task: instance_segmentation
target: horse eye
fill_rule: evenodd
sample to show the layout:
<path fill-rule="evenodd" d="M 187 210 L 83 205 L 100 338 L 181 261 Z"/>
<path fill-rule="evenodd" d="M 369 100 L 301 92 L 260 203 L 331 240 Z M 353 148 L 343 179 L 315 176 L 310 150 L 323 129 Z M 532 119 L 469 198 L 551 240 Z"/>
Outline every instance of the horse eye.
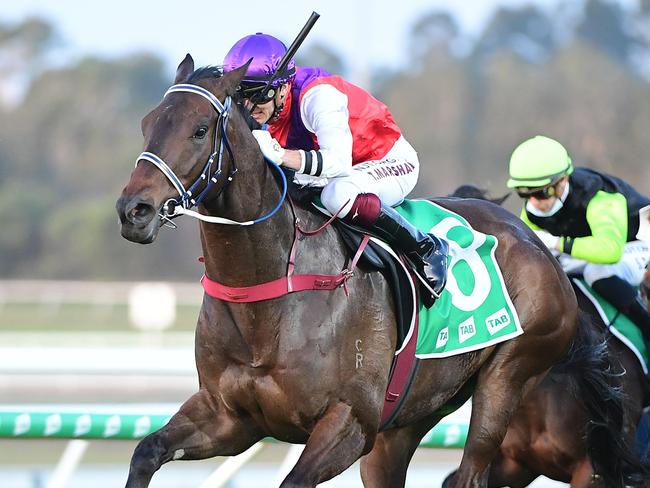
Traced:
<path fill-rule="evenodd" d="M 208 131 L 208 128 L 205 126 L 200 126 L 196 131 L 193 136 L 193 138 L 198 139 L 203 139 L 206 135 Z"/>

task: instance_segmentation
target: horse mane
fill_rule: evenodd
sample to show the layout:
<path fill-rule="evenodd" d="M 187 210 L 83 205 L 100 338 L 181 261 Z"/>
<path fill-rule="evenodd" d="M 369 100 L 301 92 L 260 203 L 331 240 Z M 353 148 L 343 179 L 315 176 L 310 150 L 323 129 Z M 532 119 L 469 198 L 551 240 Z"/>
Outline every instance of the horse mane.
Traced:
<path fill-rule="evenodd" d="M 207 65 L 209 66 L 204 66 L 197 69 L 188 77 L 187 82 L 193 82 L 195 83 L 203 79 L 210 79 L 222 77 L 224 73 L 223 66 Z M 252 117 L 250 111 L 244 106 L 242 97 L 237 92 L 233 97 L 233 101 L 249 127 L 249 129 L 254 130 L 261 129 L 261 125 Z"/>
<path fill-rule="evenodd" d="M 224 72 L 222 66 L 209 65 L 207 66 L 199 67 L 188 77 L 187 82 L 196 82 L 203 79 L 214 78 L 219 78 L 223 76 Z"/>

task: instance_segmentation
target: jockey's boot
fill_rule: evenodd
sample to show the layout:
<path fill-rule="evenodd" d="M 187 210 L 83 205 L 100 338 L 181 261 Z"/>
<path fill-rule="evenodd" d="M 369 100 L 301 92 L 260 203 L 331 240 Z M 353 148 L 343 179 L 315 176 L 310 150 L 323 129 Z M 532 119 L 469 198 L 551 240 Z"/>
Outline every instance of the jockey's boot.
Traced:
<path fill-rule="evenodd" d="M 377 219 L 368 229 L 371 233 L 384 240 L 389 244 L 405 254 L 421 278 L 422 288 L 421 298 L 425 307 L 430 308 L 443 290 L 446 283 L 448 263 L 448 243 L 432 234 L 422 232 L 405 219 L 392 207 L 382 204 Z"/>
<path fill-rule="evenodd" d="M 592 288 L 601 295 L 612 303 L 617 309 L 628 317 L 641 331 L 648 353 L 650 353 L 650 314 L 641 302 L 640 297 L 636 289 L 628 282 L 617 276 L 612 276 L 595 281 L 592 285 Z"/>

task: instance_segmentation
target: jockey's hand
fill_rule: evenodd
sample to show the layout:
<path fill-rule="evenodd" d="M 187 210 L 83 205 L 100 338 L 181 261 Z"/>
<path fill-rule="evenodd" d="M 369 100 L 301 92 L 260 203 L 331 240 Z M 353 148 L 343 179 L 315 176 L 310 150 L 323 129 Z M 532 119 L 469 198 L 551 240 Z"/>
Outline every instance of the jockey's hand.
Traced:
<path fill-rule="evenodd" d="M 283 164 L 282 158 L 285 153 L 285 149 L 281 147 L 277 140 L 271 137 L 269 131 L 265 130 L 252 130 L 252 134 L 257 141 L 264 156 L 279 165 Z"/>
<path fill-rule="evenodd" d="M 560 237 L 553 235 L 546 231 L 542 230 L 535 230 L 536 235 L 539 237 L 546 246 L 548 248 L 551 250 L 558 250 L 559 245 Z"/>

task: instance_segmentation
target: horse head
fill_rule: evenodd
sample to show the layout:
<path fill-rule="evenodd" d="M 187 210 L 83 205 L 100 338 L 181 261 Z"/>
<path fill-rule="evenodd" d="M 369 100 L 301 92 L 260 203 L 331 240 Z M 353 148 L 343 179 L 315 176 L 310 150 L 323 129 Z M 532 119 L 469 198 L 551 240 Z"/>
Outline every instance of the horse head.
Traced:
<path fill-rule="evenodd" d="M 233 101 L 240 81 L 246 71 L 248 64 L 225 74 L 217 67 L 201 68 L 195 71 L 193 58 L 188 54 L 178 66 L 174 85 L 167 91 L 159 105 L 144 117 L 141 124 L 144 141 L 143 150 L 126 186 L 116 204 L 122 236 L 131 241 L 146 244 L 154 241 L 162 224 L 174 216 L 174 207 L 190 208 L 208 202 L 226 186 L 234 173 L 234 161 L 228 140 L 237 141 L 240 159 L 261 160 L 261 153 L 249 131 L 235 131 L 233 125 L 245 123 L 243 118 L 230 108 L 238 103 Z M 245 144 L 239 139 L 249 137 Z"/>

